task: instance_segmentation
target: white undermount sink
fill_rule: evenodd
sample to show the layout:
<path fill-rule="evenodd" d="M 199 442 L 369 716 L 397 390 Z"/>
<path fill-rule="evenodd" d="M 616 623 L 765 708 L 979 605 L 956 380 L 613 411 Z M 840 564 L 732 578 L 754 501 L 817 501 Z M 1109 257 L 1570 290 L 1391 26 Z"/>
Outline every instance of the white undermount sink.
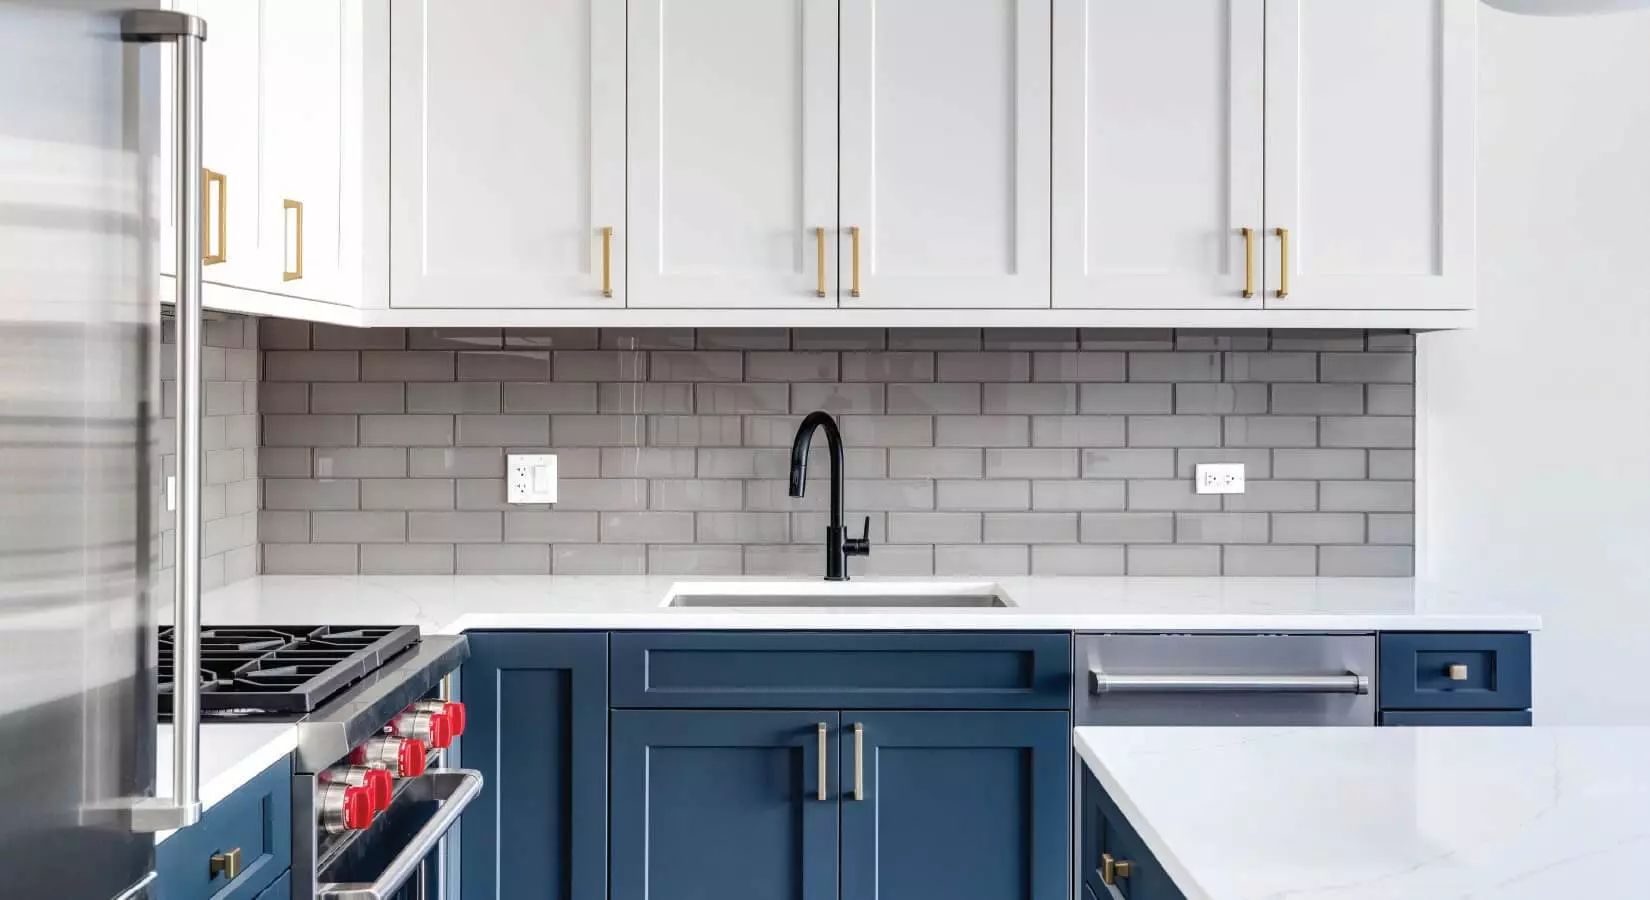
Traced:
<path fill-rule="evenodd" d="M 966 609 L 1009 608 L 1015 605 L 999 585 L 990 582 L 964 581 L 907 582 L 867 581 L 828 582 L 821 580 L 684 582 L 673 585 L 660 606 L 667 608 L 709 608 L 754 610 L 798 608 L 901 609 Z"/>

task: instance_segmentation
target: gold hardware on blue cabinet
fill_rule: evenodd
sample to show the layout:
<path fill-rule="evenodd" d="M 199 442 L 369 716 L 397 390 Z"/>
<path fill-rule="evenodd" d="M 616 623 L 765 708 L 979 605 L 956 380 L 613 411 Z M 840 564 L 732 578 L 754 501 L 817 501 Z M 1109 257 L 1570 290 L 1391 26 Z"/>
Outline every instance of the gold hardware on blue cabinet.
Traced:
<path fill-rule="evenodd" d="M 1469 667 L 1464 664 L 1452 664 L 1446 667 L 1446 675 L 1450 680 L 1459 682 L 1468 680 L 1469 674 Z"/>
<path fill-rule="evenodd" d="M 209 858 L 209 879 L 222 875 L 228 880 L 234 880 L 241 872 L 241 849 L 237 847 L 226 851 L 212 854 Z"/>
<path fill-rule="evenodd" d="M 1114 886 L 1119 878 L 1126 879 L 1132 875 L 1132 862 L 1125 860 L 1118 860 L 1108 853 L 1103 853 L 1101 859 L 1101 879 L 1104 884 Z"/>

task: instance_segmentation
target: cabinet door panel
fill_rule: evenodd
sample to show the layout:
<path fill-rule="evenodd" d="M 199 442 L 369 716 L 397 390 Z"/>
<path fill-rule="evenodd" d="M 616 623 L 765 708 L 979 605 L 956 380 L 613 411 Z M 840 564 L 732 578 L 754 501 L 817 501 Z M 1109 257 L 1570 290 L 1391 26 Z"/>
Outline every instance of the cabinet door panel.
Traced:
<path fill-rule="evenodd" d="M 842 900 L 873 900 L 891 897 L 943 897 L 974 900 L 1014 897 L 1029 900 L 1060 900 L 1070 896 L 1070 725 L 1065 712 L 843 712 L 839 754 L 842 783 Z M 854 725 L 862 726 L 862 751 L 856 755 Z"/>
<path fill-rule="evenodd" d="M 195 14 L 208 21 L 209 37 L 203 48 L 202 115 L 203 119 L 202 166 L 223 177 L 207 185 L 204 254 L 224 260 L 203 266 L 203 281 L 244 288 L 271 289 L 280 283 L 278 273 L 271 274 L 263 263 L 267 240 L 259 214 L 262 196 L 259 144 L 259 118 L 261 57 L 260 4 L 234 0 L 196 0 L 174 4 L 181 10 Z"/>
<path fill-rule="evenodd" d="M 1444 0 L 1408 0 L 1371 4 L 1271 0 L 1267 3 L 1266 178 L 1268 305 L 1281 308 L 1471 308 L 1475 275 L 1474 220 L 1476 4 Z M 1282 245 L 1274 230 L 1290 229 L 1288 297 L 1278 298 Z"/>
<path fill-rule="evenodd" d="M 837 0 L 708 0 L 671 4 L 658 0 L 631 0 L 629 7 L 629 204 L 632 306 L 677 307 L 835 307 L 834 284 L 820 297 L 816 228 L 833 237 L 837 224 Z"/>
<path fill-rule="evenodd" d="M 391 305 L 403 307 L 615 307 L 623 306 L 624 80 L 625 26 L 623 5 L 601 0 L 472 0 L 463 4 L 397 1 L 390 8 L 391 198 Z M 609 272 L 614 297 L 603 297 L 602 234 L 603 227 L 614 227 Z"/>
<path fill-rule="evenodd" d="M 1264 161 L 1264 0 L 1162 0 L 1150 3 L 1055 0 L 1054 54 L 1053 251 L 1055 306 L 1067 307 L 1146 308 L 1263 308 L 1259 293 Z M 1255 296 L 1245 299 L 1246 261 L 1243 228 L 1254 229 Z"/>
<path fill-rule="evenodd" d="M 843 307 L 1048 307 L 1050 0 L 955 0 L 939 8 L 926 0 L 842 0 L 841 119 L 842 236 L 835 268 Z M 860 228 L 859 296 L 853 296 L 854 250 L 849 229 Z"/>
<path fill-rule="evenodd" d="M 263 276 L 282 293 L 317 300 L 339 300 L 341 133 L 343 7 L 334 0 L 281 0 L 262 4 L 263 61 L 260 169 L 263 173 L 259 214 L 261 233 L 268 236 L 268 247 L 259 263 Z"/>
<path fill-rule="evenodd" d="M 834 737 L 838 723 L 837 711 L 613 711 L 612 716 L 612 900 L 726 900 L 730 898 L 837 900 L 838 794 L 835 767 L 826 769 L 825 800 L 820 800 L 820 724 Z"/>

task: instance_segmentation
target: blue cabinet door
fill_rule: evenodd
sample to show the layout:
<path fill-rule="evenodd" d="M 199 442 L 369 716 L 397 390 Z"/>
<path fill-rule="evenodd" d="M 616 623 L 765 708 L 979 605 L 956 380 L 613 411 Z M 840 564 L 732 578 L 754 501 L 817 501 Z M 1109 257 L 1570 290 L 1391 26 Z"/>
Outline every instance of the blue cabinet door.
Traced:
<path fill-rule="evenodd" d="M 835 711 L 616 710 L 612 713 L 611 812 L 611 900 L 837 900 L 838 809 L 837 768 L 829 757 L 837 737 L 839 714 Z"/>
<path fill-rule="evenodd" d="M 273 883 L 257 895 L 256 900 L 291 900 L 291 875 L 289 871 L 284 873 Z"/>
<path fill-rule="evenodd" d="M 486 786 L 464 814 L 460 828 L 459 882 L 465 900 L 582 900 L 607 896 L 606 800 L 607 728 L 607 637 L 606 633 L 478 632 L 469 634 L 472 655 L 462 668 L 460 682 L 468 720 L 459 750 L 463 765 L 482 771 Z"/>
<path fill-rule="evenodd" d="M 843 711 L 837 766 L 842 778 L 842 900 L 933 897 L 951 900 L 1062 900 L 1071 896 L 1070 836 L 1070 724 L 1065 712 Z"/>

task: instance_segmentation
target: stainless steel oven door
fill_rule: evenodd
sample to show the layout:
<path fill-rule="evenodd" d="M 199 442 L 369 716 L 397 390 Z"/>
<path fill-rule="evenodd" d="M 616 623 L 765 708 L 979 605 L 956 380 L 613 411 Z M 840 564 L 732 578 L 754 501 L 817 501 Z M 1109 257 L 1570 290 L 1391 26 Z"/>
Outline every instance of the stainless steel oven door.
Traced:
<path fill-rule="evenodd" d="M 319 900 L 425 900 L 439 896 L 441 843 L 468 804 L 479 794 L 484 780 L 478 771 L 462 769 L 439 769 L 408 780 L 399 788 L 389 808 L 378 815 L 372 826 L 322 855 L 316 874 L 315 897 Z"/>

